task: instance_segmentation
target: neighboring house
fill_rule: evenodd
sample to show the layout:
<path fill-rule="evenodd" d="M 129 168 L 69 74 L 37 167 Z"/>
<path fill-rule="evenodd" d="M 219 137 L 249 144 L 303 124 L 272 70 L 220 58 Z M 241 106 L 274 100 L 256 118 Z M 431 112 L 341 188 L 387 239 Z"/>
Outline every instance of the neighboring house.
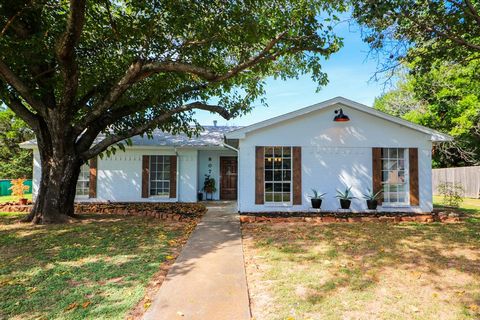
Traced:
<path fill-rule="evenodd" d="M 231 127 L 209 126 L 197 137 L 189 138 L 185 135 L 172 135 L 156 130 L 152 140 L 138 136 L 132 139 L 133 145 L 113 156 L 90 160 L 90 166 L 84 165 L 77 184 L 77 201 L 96 201 L 131 202 L 164 201 L 196 202 L 203 186 L 205 174 L 215 178 L 217 190 L 211 197 L 216 200 L 238 200 L 238 210 L 242 212 L 287 211 L 305 211 L 309 209 L 311 189 L 327 193 L 321 208 L 325 210 L 337 210 L 339 206 L 335 190 L 351 186 L 355 198 L 352 202 L 352 211 L 366 210 L 366 204 L 361 195 L 369 189 L 384 190 L 382 202 L 378 209 L 382 211 L 399 211 L 428 212 L 432 210 L 431 160 L 432 144 L 450 141 L 451 137 L 425 127 L 391 116 L 345 98 L 338 97 L 246 127 Z M 40 174 L 39 159 L 35 141 L 21 143 L 21 147 L 34 149 L 33 193 L 37 190 Z M 335 111 L 341 109 L 350 121 L 334 121 Z"/>

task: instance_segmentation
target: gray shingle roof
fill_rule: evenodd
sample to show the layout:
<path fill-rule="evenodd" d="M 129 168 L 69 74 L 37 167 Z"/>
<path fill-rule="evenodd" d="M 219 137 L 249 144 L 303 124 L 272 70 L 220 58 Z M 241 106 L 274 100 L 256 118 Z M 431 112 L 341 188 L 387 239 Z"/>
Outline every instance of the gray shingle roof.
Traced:
<path fill-rule="evenodd" d="M 241 127 L 229 126 L 203 126 L 204 130 L 198 136 L 193 136 L 190 138 L 185 134 L 179 134 L 175 135 L 156 129 L 153 133 L 153 137 L 151 140 L 146 136 L 135 136 L 131 138 L 133 146 L 163 146 L 186 147 L 206 147 L 221 146 L 224 141 L 224 136 L 226 133 L 240 128 Z M 36 146 L 36 138 L 19 144 L 23 147 L 27 148 Z M 101 140 L 100 136 L 96 139 Z"/>

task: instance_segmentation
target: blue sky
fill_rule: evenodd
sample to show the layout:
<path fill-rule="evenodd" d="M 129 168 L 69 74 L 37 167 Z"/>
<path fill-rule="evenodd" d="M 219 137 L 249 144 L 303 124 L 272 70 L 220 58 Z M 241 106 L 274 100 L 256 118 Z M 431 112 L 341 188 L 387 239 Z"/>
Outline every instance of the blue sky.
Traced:
<path fill-rule="evenodd" d="M 258 106 L 248 115 L 228 121 L 210 113 L 201 111 L 197 113 L 197 118 L 202 125 L 212 125 L 213 120 L 218 120 L 218 125 L 248 125 L 335 97 L 340 96 L 371 106 L 375 97 L 379 96 L 384 90 L 384 83 L 370 80 L 376 69 L 377 61 L 367 57 L 369 48 L 361 39 L 360 31 L 357 26 L 350 26 L 348 22 L 341 22 L 335 29 L 338 35 L 344 38 L 344 45 L 341 50 L 322 63 L 322 69 L 328 74 L 329 84 L 316 93 L 317 84 L 312 81 L 309 75 L 302 76 L 298 80 L 292 79 L 287 81 L 267 79 L 266 90 L 266 96 L 268 107 Z"/>

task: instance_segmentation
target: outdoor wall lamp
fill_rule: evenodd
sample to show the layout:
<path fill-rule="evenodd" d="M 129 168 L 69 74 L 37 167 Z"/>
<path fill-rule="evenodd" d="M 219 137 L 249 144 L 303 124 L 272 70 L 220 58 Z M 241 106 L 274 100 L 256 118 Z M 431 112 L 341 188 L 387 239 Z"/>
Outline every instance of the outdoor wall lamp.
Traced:
<path fill-rule="evenodd" d="M 333 121 L 338 122 L 345 122 L 350 121 L 349 117 L 343 113 L 343 111 L 340 107 L 340 109 L 334 111 L 334 112 L 336 115 L 333 120 Z"/>

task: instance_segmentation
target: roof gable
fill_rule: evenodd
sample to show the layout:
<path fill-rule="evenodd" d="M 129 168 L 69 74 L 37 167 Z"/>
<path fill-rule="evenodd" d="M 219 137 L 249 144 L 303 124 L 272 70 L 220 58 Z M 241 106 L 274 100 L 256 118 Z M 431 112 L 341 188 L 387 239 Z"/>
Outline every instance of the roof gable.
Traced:
<path fill-rule="evenodd" d="M 226 137 L 229 139 L 241 139 L 245 138 L 247 133 L 262 129 L 289 120 L 306 115 L 310 113 L 325 109 L 335 105 L 343 105 L 374 116 L 426 134 L 431 136 L 431 141 L 435 142 L 450 141 L 454 138 L 450 136 L 437 131 L 408 121 L 397 117 L 392 116 L 367 106 L 342 97 L 337 97 L 332 99 L 316 104 L 260 122 L 226 133 Z"/>

